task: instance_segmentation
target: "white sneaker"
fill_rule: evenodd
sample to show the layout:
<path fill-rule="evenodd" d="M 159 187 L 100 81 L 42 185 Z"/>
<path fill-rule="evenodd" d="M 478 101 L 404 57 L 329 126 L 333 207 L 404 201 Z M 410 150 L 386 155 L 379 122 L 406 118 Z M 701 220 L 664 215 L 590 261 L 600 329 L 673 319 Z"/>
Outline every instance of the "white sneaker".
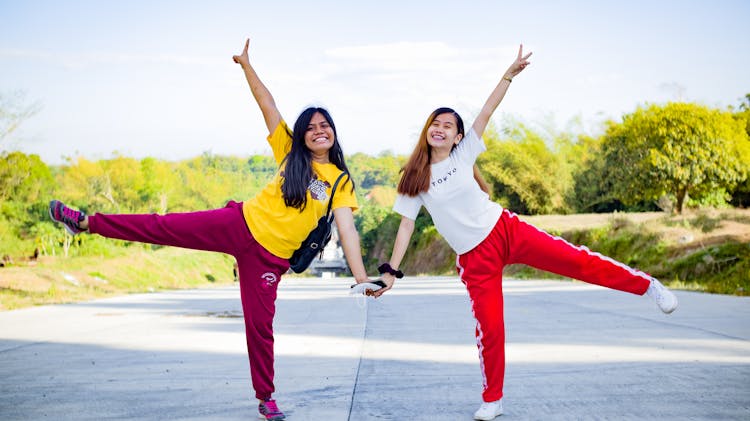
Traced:
<path fill-rule="evenodd" d="M 479 409 L 474 413 L 474 420 L 492 420 L 498 416 L 503 414 L 502 399 L 492 402 L 483 402 Z"/>
<path fill-rule="evenodd" d="M 678 307 L 678 301 L 675 295 L 659 281 L 652 278 L 650 285 L 646 292 L 657 304 L 662 311 L 667 314 L 671 313 Z"/>

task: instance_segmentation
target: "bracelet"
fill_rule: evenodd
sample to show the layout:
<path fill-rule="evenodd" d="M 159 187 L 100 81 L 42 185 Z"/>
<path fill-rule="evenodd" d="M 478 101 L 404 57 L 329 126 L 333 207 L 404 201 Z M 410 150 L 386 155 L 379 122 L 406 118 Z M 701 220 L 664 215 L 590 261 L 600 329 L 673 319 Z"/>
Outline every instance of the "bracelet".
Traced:
<path fill-rule="evenodd" d="M 501 79 L 508 81 L 508 82 L 512 82 L 512 78 L 507 76 L 503 76 L 503 78 Z"/>
<path fill-rule="evenodd" d="M 403 278 L 404 275 L 402 271 L 393 269 L 390 265 L 389 263 L 382 263 L 378 268 L 378 272 L 381 274 L 388 273 L 393 276 L 399 279 Z"/>

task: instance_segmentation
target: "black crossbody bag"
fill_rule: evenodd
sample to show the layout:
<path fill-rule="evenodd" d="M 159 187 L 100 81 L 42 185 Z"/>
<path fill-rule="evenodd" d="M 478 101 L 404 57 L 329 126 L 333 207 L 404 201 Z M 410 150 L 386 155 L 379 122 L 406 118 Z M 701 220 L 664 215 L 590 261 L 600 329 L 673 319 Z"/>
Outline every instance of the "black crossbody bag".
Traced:
<path fill-rule="evenodd" d="M 301 273 L 307 269 L 316 255 L 322 256 L 323 250 L 330 240 L 332 233 L 332 223 L 334 220 L 334 215 L 331 210 L 332 205 L 335 192 L 340 181 L 347 172 L 342 172 L 335 182 L 329 200 L 326 215 L 320 218 L 317 225 L 311 232 L 289 259 L 290 269 L 296 273 Z"/>

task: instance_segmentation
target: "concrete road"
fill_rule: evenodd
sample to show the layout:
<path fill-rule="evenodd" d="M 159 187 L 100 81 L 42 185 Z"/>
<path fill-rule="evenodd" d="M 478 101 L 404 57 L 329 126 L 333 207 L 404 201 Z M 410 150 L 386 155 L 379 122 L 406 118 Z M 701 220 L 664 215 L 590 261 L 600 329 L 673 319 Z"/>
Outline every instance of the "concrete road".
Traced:
<path fill-rule="evenodd" d="M 507 365 L 503 420 L 750 420 L 750 298 L 679 292 L 680 308 L 670 316 L 663 315 L 649 299 L 576 282 L 506 280 L 505 285 L 507 341 Z M 134 295 L 71 305 L 48 306 L 0 313 L 0 420 L 254 420 L 258 411 L 250 385 L 238 288 L 223 288 Z M 395 289 L 378 300 L 348 297 L 349 279 L 284 279 L 280 285 L 276 322 L 276 399 L 290 420 L 469 420 L 481 401 L 481 383 L 472 316 L 464 288 L 456 278 L 414 278 L 401 280 Z"/>

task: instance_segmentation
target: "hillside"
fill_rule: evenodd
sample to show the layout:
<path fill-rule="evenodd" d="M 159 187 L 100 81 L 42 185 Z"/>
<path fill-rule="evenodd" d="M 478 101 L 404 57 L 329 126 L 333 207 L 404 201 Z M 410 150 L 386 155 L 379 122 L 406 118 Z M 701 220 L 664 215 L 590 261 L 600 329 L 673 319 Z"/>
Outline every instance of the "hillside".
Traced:
<path fill-rule="evenodd" d="M 524 220 L 574 243 L 582 244 L 660 277 L 673 287 L 748 296 L 750 289 L 750 210 L 729 209 L 688 212 L 678 217 L 661 213 L 631 213 L 519 216 Z M 175 288 L 196 288 L 232 282 L 232 258 L 223 255 L 172 248 L 151 249 L 138 247 L 124 249 L 113 257 L 42 257 L 35 261 L 18 261 L 10 267 L 0 267 L 0 311 L 41 304 L 82 301 L 98 297 Z M 419 244 L 408 252 L 403 264 L 411 274 L 454 274 L 453 264 L 454 256 L 442 238 L 433 230 L 421 237 Z M 377 255 L 367 256 L 376 265 L 389 252 L 392 244 L 377 244 Z M 509 272 L 514 276 L 537 277 L 550 275 L 531 271 L 526 268 Z"/>
<path fill-rule="evenodd" d="M 553 215 L 519 216 L 524 220 L 543 229 L 561 232 L 601 227 L 611 224 L 619 219 L 625 220 L 658 233 L 665 242 L 671 244 L 680 244 L 687 248 L 692 248 L 716 244 L 729 240 L 740 242 L 750 242 L 750 209 L 724 209 L 714 210 L 687 211 L 678 216 L 657 212 L 598 214 Z"/>

